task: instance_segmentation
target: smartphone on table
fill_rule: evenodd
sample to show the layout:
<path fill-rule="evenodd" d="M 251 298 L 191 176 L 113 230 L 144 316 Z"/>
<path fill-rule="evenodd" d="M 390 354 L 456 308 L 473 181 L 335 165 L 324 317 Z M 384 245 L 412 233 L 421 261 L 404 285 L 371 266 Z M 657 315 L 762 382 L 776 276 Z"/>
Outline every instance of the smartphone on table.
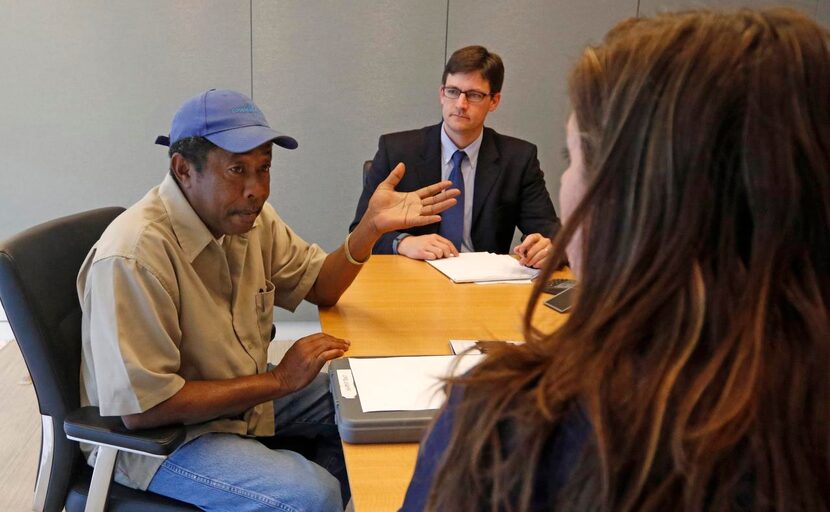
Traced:
<path fill-rule="evenodd" d="M 560 313 L 565 313 L 571 308 L 576 292 L 576 288 L 572 286 L 558 293 L 543 303 L 547 306 Z"/>

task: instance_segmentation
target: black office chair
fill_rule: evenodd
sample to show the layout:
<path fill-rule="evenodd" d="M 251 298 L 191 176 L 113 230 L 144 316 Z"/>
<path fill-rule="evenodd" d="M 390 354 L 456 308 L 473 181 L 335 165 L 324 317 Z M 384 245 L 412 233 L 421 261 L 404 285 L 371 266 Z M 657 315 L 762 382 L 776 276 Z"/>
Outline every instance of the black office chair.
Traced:
<path fill-rule="evenodd" d="M 100 417 L 96 407 L 79 408 L 79 381 L 81 350 L 81 312 L 76 289 L 76 276 L 87 253 L 113 219 L 122 212 L 124 208 L 103 208 L 57 219 L 29 229 L 0 244 L 0 299 L 34 384 L 42 420 L 41 455 L 34 495 L 33 510 L 73 512 L 83 510 L 142 511 L 191 511 L 197 509 L 189 505 L 148 492 L 137 491 L 111 482 L 116 452 L 123 449 L 164 458 L 184 441 L 184 429 L 180 427 L 163 428 L 133 432 L 126 429 L 118 417 Z M 100 445 L 94 474 L 87 465 L 76 440 Z"/>
<path fill-rule="evenodd" d="M 372 164 L 373 160 L 366 160 L 363 165 L 363 174 L 362 172 L 363 184 L 364 188 L 367 186 L 368 182 L 369 171 L 370 171 Z"/>

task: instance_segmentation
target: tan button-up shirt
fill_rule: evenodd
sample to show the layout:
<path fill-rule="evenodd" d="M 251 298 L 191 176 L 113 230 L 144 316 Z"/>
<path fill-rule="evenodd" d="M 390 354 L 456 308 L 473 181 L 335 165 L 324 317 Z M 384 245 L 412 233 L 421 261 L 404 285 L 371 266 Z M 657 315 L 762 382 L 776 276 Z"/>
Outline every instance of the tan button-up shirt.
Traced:
<path fill-rule="evenodd" d="M 317 245 L 309 245 L 290 229 L 267 202 L 251 231 L 242 235 L 226 235 L 219 243 L 194 211 L 172 177 L 168 174 L 162 183 L 113 221 L 87 256 L 76 282 L 83 312 L 82 331 L 81 405 L 97 405 L 104 416 L 120 416 L 144 412 L 174 395 L 189 380 L 218 380 L 263 373 L 267 368 L 267 353 L 275 305 L 292 310 L 305 298 L 315 281 L 326 255 Z M 208 432 L 226 432 L 255 436 L 274 434 L 274 414 L 272 402 L 266 402 L 246 411 L 243 415 L 186 427 L 188 440 Z M 130 487 L 146 489 L 162 460 L 123 452 L 117 458 L 115 480 Z M 97 453 L 85 446 L 91 464 Z"/>

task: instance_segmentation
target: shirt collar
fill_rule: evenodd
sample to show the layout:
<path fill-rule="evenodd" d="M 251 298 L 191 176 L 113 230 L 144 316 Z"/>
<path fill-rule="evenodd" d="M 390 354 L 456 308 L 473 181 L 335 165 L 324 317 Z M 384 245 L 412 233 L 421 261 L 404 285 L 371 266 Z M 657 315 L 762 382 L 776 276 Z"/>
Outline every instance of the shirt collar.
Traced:
<path fill-rule="evenodd" d="M 214 238 L 206 226 L 192 207 L 172 176 L 168 172 L 159 188 L 159 195 L 167 211 L 174 232 L 180 245 L 191 263 Z"/>
<path fill-rule="evenodd" d="M 159 188 L 159 195 L 169 216 L 172 228 L 181 247 L 191 263 L 215 238 L 192 207 L 184 194 L 173 177 L 168 172 Z M 258 215 L 252 230 L 261 224 L 261 220 Z M 241 237 L 248 237 L 244 233 Z"/>
<path fill-rule="evenodd" d="M 444 128 L 444 123 L 442 123 L 441 136 L 442 163 L 447 166 L 450 162 L 453 154 L 459 149 L 450 138 L 447 134 Z M 483 136 L 484 131 L 482 127 L 482 130 L 478 137 L 465 148 L 462 149 L 466 154 L 470 162 L 472 168 L 475 170 Z"/>

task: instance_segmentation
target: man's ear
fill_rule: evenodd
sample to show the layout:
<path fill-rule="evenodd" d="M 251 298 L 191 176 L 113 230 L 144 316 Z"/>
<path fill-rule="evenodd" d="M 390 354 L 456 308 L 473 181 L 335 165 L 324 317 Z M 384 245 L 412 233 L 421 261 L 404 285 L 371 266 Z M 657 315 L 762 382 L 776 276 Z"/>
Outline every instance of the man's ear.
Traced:
<path fill-rule="evenodd" d="M 500 92 L 493 94 L 489 110 L 489 112 L 492 112 L 496 110 L 500 102 L 501 96 L 501 92 Z"/>
<path fill-rule="evenodd" d="M 174 153 L 170 161 L 170 171 L 181 187 L 188 188 L 195 172 L 197 172 L 192 164 L 179 153 Z"/>

